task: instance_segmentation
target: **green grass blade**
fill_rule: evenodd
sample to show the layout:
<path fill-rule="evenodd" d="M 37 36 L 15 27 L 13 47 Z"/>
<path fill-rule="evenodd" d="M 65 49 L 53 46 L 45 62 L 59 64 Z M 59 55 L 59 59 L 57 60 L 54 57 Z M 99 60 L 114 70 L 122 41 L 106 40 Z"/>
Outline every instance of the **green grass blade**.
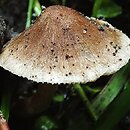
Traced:
<path fill-rule="evenodd" d="M 122 9 L 121 6 L 120 6 L 117 4 L 112 0 L 95 0 L 94 3 L 93 9 L 92 16 L 96 17 L 100 17 L 109 18 L 116 17 L 116 16 L 121 14 L 122 13 Z"/>
<path fill-rule="evenodd" d="M 38 0 L 35 0 L 34 3 L 34 7 L 33 8 L 36 15 L 36 16 L 40 16 L 40 15 L 42 11 L 42 9 L 40 4 Z"/>
<path fill-rule="evenodd" d="M 28 10 L 26 24 L 26 28 L 30 27 L 32 19 L 32 12 L 34 1 L 35 0 L 29 0 Z"/>
<path fill-rule="evenodd" d="M 97 16 L 97 13 L 101 5 L 103 0 L 95 0 L 94 3 L 93 9 L 92 12 L 92 16 L 95 17 Z"/>
<path fill-rule="evenodd" d="M 127 81 L 125 86 L 123 90 L 119 96 L 114 100 L 107 110 L 102 116 L 100 120 L 96 123 L 96 129 L 94 130 L 110 130 L 125 116 L 130 109 L 130 78 L 129 81 Z"/>
<path fill-rule="evenodd" d="M 92 104 L 92 106 L 98 117 L 100 117 L 100 116 L 108 106 L 114 99 L 118 94 L 123 87 L 127 80 L 129 75 L 130 75 L 130 69 L 127 68 L 130 68 L 130 63 L 128 64 L 115 74 L 113 75 L 111 79 L 108 83 L 104 88 L 93 101 Z"/>

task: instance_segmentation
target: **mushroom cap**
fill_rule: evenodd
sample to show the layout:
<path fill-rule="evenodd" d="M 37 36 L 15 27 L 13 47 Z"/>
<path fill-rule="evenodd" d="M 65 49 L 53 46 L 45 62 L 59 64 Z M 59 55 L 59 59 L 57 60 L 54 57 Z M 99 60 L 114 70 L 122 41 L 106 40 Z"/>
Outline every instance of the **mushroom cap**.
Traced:
<path fill-rule="evenodd" d="M 34 24 L 29 28 L 7 43 L 7 44 L 3 49 L 0 55 L 0 66 L 16 75 L 24 77 L 37 82 L 45 82 L 54 84 L 57 83 L 84 83 L 94 81 L 98 78 L 103 75 L 108 75 L 114 73 L 127 63 L 130 57 L 130 41 L 128 37 L 123 33 L 119 30 L 115 28 L 110 24 L 104 21 L 93 18 L 89 18 L 84 16 L 80 13 L 70 8 L 62 6 L 57 5 L 51 6 L 45 9 L 44 11 Z"/>

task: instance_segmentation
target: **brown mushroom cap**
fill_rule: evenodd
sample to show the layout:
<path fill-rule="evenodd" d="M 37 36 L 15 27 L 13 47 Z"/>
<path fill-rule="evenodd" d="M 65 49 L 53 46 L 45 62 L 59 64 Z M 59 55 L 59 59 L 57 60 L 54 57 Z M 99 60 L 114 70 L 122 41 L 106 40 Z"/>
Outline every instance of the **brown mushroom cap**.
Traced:
<path fill-rule="evenodd" d="M 104 21 L 92 18 L 85 17 L 78 12 L 72 9 L 62 6 L 56 5 L 48 7 L 31 27 L 23 32 L 15 38 L 8 42 L 8 44 L 4 47 L 0 56 L 0 66 L 9 71 L 19 76 L 25 77 L 31 80 L 44 83 L 45 82 L 54 84 L 55 83 L 84 83 L 96 80 L 98 78 L 103 75 L 108 75 L 114 73 L 127 63 L 130 57 L 130 41 L 128 37 L 120 31 L 108 23 Z"/>

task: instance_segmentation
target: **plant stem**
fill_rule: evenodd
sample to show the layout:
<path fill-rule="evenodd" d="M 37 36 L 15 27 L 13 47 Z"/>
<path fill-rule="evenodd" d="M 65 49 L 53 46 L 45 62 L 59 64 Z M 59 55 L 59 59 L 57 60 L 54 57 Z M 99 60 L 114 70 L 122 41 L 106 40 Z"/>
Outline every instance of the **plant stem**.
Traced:
<path fill-rule="evenodd" d="M 74 86 L 73 84 L 74 88 L 77 92 L 81 98 L 83 102 L 86 107 L 86 108 L 91 116 L 94 120 L 97 120 L 97 116 L 95 112 L 92 107 L 90 102 L 82 88 L 80 84 L 74 84 Z"/>
<path fill-rule="evenodd" d="M 30 27 L 32 18 L 32 11 L 34 3 L 34 0 L 29 0 L 28 10 L 26 24 L 26 28 Z"/>
<path fill-rule="evenodd" d="M 33 8 L 36 15 L 36 16 L 40 16 L 40 15 L 42 11 L 41 5 L 40 4 L 38 0 L 35 0 L 34 3 L 34 4 Z"/>

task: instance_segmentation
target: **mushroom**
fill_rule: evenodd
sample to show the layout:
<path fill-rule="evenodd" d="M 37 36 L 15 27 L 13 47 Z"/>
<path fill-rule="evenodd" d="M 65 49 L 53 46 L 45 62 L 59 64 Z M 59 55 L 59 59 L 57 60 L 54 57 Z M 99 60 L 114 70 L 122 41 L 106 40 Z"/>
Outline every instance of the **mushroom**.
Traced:
<path fill-rule="evenodd" d="M 44 11 L 34 24 L 28 29 L 23 32 L 8 42 L 1 52 L 0 57 L 0 66 L 16 75 L 20 76 L 25 77 L 30 80 L 43 83 L 45 82 L 54 84 L 67 83 L 86 83 L 92 81 L 94 81 L 98 78 L 103 75 L 108 75 L 113 73 L 117 71 L 129 61 L 130 55 L 130 41 L 128 37 L 123 33 L 119 30 L 115 28 L 107 22 L 93 18 L 89 18 L 84 16 L 80 13 L 70 8 L 58 5 L 47 7 Z"/>

